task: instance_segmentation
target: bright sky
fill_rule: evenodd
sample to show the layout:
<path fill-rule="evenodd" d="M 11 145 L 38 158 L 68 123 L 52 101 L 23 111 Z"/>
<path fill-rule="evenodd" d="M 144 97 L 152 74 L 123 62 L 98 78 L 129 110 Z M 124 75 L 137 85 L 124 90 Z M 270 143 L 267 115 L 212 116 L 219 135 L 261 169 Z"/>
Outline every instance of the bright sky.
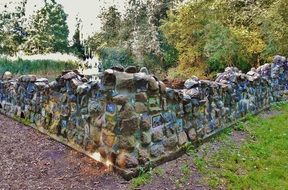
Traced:
<path fill-rule="evenodd" d="M 83 32 L 85 38 L 90 34 L 96 31 L 99 31 L 101 24 L 100 20 L 97 17 L 103 8 L 106 8 L 112 5 L 116 5 L 120 12 L 124 11 L 127 0 L 55 0 L 59 3 L 64 6 L 64 10 L 68 15 L 67 20 L 70 32 L 70 40 L 73 35 L 75 30 L 76 20 L 76 16 L 79 15 L 83 22 Z M 26 7 L 27 16 L 32 15 L 34 11 L 41 8 L 44 4 L 44 0 L 28 0 Z M 0 12 L 6 3 L 13 2 L 7 7 L 13 7 L 13 4 L 21 2 L 21 0 L 0 0 Z"/>

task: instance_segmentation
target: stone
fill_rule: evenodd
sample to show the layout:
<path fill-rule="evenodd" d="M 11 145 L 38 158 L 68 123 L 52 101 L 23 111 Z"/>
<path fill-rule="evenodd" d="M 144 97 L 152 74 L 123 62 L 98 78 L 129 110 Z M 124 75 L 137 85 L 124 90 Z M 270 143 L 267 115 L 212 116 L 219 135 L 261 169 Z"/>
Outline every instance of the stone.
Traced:
<path fill-rule="evenodd" d="M 19 77 L 19 81 L 22 82 L 35 82 L 37 79 L 36 75 L 23 75 Z"/>
<path fill-rule="evenodd" d="M 142 92 L 135 94 L 135 100 L 139 102 L 146 102 L 148 99 L 147 94 L 145 92 Z"/>
<path fill-rule="evenodd" d="M 120 132 L 124 135 L 130 135 L 136 132 L 139 128 L 139 118 L 136 116 L 133 117 L 129 119 L 123 119 L 121 122 Z"/>
<path fill-rule="evenodd" d="M 88 84 L 85 83 L 77 87 L 77 94 L 81 95 L 86 94 L 88 93 L 91 88 Z"/>
<path fill-rule="evenodd" d="M 162 127 L 156 127 L 158 128 L 154 128 L 152 131 L 152 138 L 153 142 L 157 142 L 162 141 L 164 136 L 163 129 Z"/>
<path fill-rule="evenodd" d="M 139 163 L 137 159 L 133 156 L 128 154 L 128 153 L 123 152 L 121 153 L 117 156 L 116 163 L 116 165 L 119 166 L 119 167 L 124 169 L 125 168 L 133 168 L 137 167 Z"/>
<path fill-rule="evenodd" d="M 147 150 L 148 149 L 140 148 L 138 149 L 139 155 L 139 159 L 138 157 L 139 164 L 143 165 L 149 161 L 149 154 Z"/>
<path fill-rule="evenodd" d="M 127 119 L 132 117 L 135 116 L 135 111 L 134 106 L 133 106 L 129 103 L 125 103 L 127 104 L 123 105 L 120 111 L 119 118 L 122 119 Z"/>
<path fill-rule="evenodd" d="M 166 86 L 162 81 L 158 81 L 158 84 L 160 88 L 160 92 L 161 94 L 165 94 L 166 92 Z"/>
<path fill-rule="evenodd" d="M 197 134 L 195 129 L 193 128 L 191 128 L 188 133 L 188 136 L 191 141 L 196 141 L 197 139 Z"/>
<path fill-rule="evenodd" d="M 193 76 L 193 77 L 185 81 L 184 86 L 186 89 L 189 89 L 193 87 L 198 87 L 200 83 L 198 78 L 195 76 Z"/>
<path fill-rule="evenodd" d="M 124 70 L 125 70 L 123 66 L 114 66 L 110 69 L 120 72 L 124 72 Z"/>
<path fill-rule="evenodd" d="M 125 71 L 127 73 L 137 73 L 137 68 L 134 66 L 130 66 L 126 68 Z"/>
<path fill-rule="evenodd" d="M 91 114 L 99 114 L 99 113 L 104 111 L 103 107 L 99 102 L 95 101 L 90 101 L 88 104 L 88 112 Z"/>
<path fill-rule="evenodd" d="M 148 89 L 152 91 L 156 91 L 159 90 L 159 86 L 157 81 L 156 80 L 153 76 L 151 76 L 148 81 Z"/>
<path fill-rule="evenodd" d="M 282 64 L 286 62 L 286 58 L 284 56 L 276 55 L 273 59 L 273 63 L 277 64 L 281 64 L 282 62 Z"/>
<path fill-rule="evenodd" d="M 8 71 L 4 72 L 4 73 L 2 77 L 2 80 L 11 80 L 13 77 L 12 73 Z"/>
<path fill-rule="evenodd" d="M 165 149 L 162 143 L 158 143 L 153 145 L 150 147 L 150 155 L 153 157 L 158 157 L 164 154 L 165 153 Z"/>
<path fill-rule="evenodd" d="M 114 97 L 113 96 L 112 100 L 115 104 L 120 105 L 125 105 L 128 101 L 128 96 L 126 95 L 118 95 Z"/>
<path fill-rule="evenodd" d="M 133 151 L 133 150 L 136 146 L 136 140 L 134 136 L 128 136 L 118 135 L 117 138 L 117 142 L 118 146 L 120 149 L 124 149 L 129 151 Z"/>
<path fill-rule="evenodd" d="M 70 82 L 70 84 L 73 90 L 74 89 L 75 90 L 76 89 L 78 89 L 76 88 L 84 83 L 77 78 L 73 78 Z"/>
<path fill-rule="evenodd" d="M 61 79 L 68 80 L 70 80 L 77 77 L 77 74 L 75 72 L 71 71 L 67 73 L 62 76 L 61 75 Z"/>
<path fill-rule="evenodd" d="M 145 132 L 142 132 L 141 141 L 143 146 L 147 146 L 152 142 L 151 133 L 152 132 L 146 131 L 148 132 L 143 131 Z"/>
<path fill-rule="evenodd" d="M 117 72 L 119 73 L 115 73 L 116 79 L 116 89 L 119 90 L 126 90 L 133 91 L 135 88 L 134 82 L 134 78 L 133 74 L 126 73 L 124 72 L 125 73 L 121 72 Z"/>
<path fill-rule="evenodd" d="M 178 141 L 179 145 L 184 145 L 187 141 L 188 143 L 188 139 L 186 133 L 183 131 L 179 133 L 178 136 Z"/>
<path fill-rule="evenodd" d="M 135 105 L 135 110 L 137 113 L 141 113 L 149 111 L 148 110 L 148 109 L 145 105 L 145 104 L 140 102 L 136 102 Z"/>
<path fill-rule="evenodd" d="M 149 115 L 145 114 L 144 113 L 141 117 L 140 127 L 142 131 L 143 130 L 146 131 L 150 129 L 151 127 L 151 119 Z"/>
<path fill-rule="evenodd" d="M 116 77 L 114 73 L 116 73 L 113 70 L 109 69 L 107 70 L 103 73 L 102 81 L 101 79 L 103 85 L 108 89 L 114 89 L 114 88 L 116 84 Z"/>
<path fill-rule="evenodd" d="M 104 144 L 111 148 L 113 145 L 115 141 L 115 134 L 113 132 L 106 130 L 102 130 L 102 140 Z"/>
<path fill-rule="evenodd" d="M 149 75 L 147 75 L 143 73 L 137 73 L 135 74 L 134 75 L 134 79 L 135 85 L 137 92 L 141 91 L 143 92 L 147 91 L 148 87 L 148 83 Z"/>
<path fill-rule="evenodd" d="M 200 91 L 198 89 L 194 88 L 187 90 L 186 93 L 188 95 L 192 98 L 200 98 Z"/>
<path fill-rule="evenodd" d="M 109 102 L 106 104 L 106 112 L 110 113 L 111 114 L 115 114 L 117 110 L 117 106 L 113 103 Z"/>
<path fill-rule="evenodd" d="M 176 135 L 174 135 L 168 138 L 166 136 L 163 141 L 164 148 L 165 147 L 169 149 L 175 149 L 177 146 L 178 140 Z"/>
<path fill-rule="evenodd" d="M 147 68 L 146 67 L 142 67 L 139 72 L 142 73 L 146 73 L 144 74 L 149 75 L 149 72 Z"/>

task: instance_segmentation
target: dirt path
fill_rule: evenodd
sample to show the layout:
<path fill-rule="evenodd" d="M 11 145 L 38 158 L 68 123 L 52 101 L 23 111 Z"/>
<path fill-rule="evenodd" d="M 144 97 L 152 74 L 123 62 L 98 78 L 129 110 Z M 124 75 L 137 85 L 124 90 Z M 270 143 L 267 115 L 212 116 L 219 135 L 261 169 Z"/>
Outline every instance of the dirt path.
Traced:
<path fill-rule="evenodd" d="M 86 190 L 90 189 L 101 190 L 122 190 L 131 189 L 132 185 L 117 175 L 107 171 L 106 167 L 100 163 L 95 161 L 84 155 L 75 151 L 68 147 L 59 143 L 31 128 L 18 123 L 0 114 L 0 190 L 13 189 L 18 190 L 23 189 L 27 189 L 31 190 L 38 189 L 44 190 L 49 189 L 77 189 Z M 152 181 L 146 185 L 136 188 L 142 190 L 188 189 L 198 190 L 207 189 L 199 184 L 200 176 L 196 170 L 190 157 L 184 156 L 176 160 L 167 163 L 157 168 L 158 173 L 153 172 Z"/>
<path fill-rule="evenodd" d="M 117 175 L 107 172 L 107 168 L 100 163 L 96 162 L 88 157 L 69 148 L 55 141 L 31 128 L 22 125 L 0 114 L 0 189 L 64 189 L 127 189 L 127 182 Z"/>

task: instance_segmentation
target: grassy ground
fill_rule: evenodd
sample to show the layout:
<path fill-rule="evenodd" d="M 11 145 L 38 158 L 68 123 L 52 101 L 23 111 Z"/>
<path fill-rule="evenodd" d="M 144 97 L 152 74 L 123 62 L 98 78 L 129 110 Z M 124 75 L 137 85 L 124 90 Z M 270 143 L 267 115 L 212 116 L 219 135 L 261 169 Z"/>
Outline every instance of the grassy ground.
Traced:
<path fill-rule="evenodd" d="M 247 121 L 240 123 L 235 128 L 241 135 L 244 140 L 240 141 L 234 136 L 230 134 L 234 133 L 231 129 L 217 137 L 211 142 L 204 145 L 197 152 L 189 151 L 194 157 L 194 161 L 203 178 L 203 182 L 207 184 L 214 189 L 223 187 L 229 189 L 265 189 L 269 190 L 276 189 L 288 189 L 288 121 L 288 104 L 280 105 L 275 106 L 272 111 L 260 115 L 256 117 L 252 116 L 249 116 Z"/>
<path fill-rule="evenodd" d="M 0 77 L 5 71 L 9 71 L 11 72 L 15 75 L 32 74 L 34 74 L 45 77 L 52 78 L 58 75 L 64 70 L 77 69 L 77 65 L 76 63 L 71 61 L 69 62 L 56 61 L 46 60 L 39 60 L 35 61 L 23 60 L 20 59 L 16 61 L 12 61 L 4 58 L 0 58 Z"/>
<path fill-rule="evenodd" d="M 270 110 L 257 116 L 248 116 L 246 122 L 241 122 L 233 128 L 228 129 L 219 135 L 200 146 L 195 152 L 195 147 L 188 146 L 187 150 L 188 156 L 187 162 L 177 161 L 175 169 L 165 177 L 164 181 L 168 181 L 170 175 L 177 172 L 182 173 L 173 181 L 175 189 L 198 189 L 194 187 L 197 182 L 192 176 L 198 173 L 200 174 L 200 184 L 203 185 L 201 189 L 239 189 L 280 190 L 288 189 L 288 122 L 288 104 L 277 105 Z M 155 183 L 156 177 L 159 172 L 159 167 L 157 168 L 141 175 L 137 178 L 133 179 L 131 184 L 132 188 L 139 187 L 144 188 Z M 160 173 L 166 173 L 165 165 L 160 167 L 165 169 Z M 197 169 L 192 171 L 193 165 Z"/>

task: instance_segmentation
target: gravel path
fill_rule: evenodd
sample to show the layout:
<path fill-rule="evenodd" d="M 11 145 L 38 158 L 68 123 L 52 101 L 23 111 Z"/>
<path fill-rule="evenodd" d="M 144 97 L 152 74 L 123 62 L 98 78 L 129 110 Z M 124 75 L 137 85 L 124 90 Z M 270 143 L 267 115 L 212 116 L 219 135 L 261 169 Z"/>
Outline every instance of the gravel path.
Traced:
<path fill-rule="evenodd" d="M 0 114 L 0 189 L 13 189 L 17 190 L 24 189 L 86 189 L 114 189 L 127 189 L 128 183 L 118 176 L 112 173 L 108 172 L 106 167 L 100 163 L 93 160 L 82 154 L 75 151 L 70 148 L 55 141 L 35 130 L 31 128 L 18 123 Z"/>

